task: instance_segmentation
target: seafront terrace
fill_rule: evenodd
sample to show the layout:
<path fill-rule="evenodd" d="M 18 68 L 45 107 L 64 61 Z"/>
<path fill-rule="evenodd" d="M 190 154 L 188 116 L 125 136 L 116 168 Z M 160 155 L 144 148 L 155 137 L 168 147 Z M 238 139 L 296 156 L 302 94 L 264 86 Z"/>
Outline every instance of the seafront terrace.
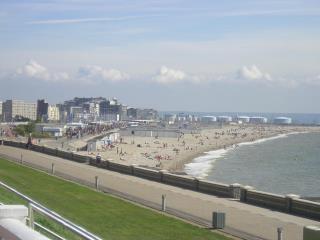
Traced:
<path fill-rule="evenodd" d="M 166 195 L 166 208 L 169 213 L 203 225 L 211 226 L 212 218 L 212 212 L 217 211 L 225 212 L 227 217 L 226 226 L 225 231 L 238 235 L 244 236 L 248 239 L 276 239 L 278 227 L 282 227 L 287 239 L 297 240 L 302 238 L 303 230 L 303 226 L 314 225 L 319 225 L 319 222 L 312 220 L 246 204 L 234 199 L 219 197 L 168 185 L 135 177 L 101 169 L 84 164 L 68 161 L 64 159 L 31 151 L 4 146 L 1 146 L 1 154 L 12 159 L 21 160 L 21 155 L 23 155 L 23 163 L 42 170 L 51 171 L 54 163 L 54 174 L 89 186 L 96 187 L 97 185 L 96 179 L 98 178 L 98 188 L 103 191 L 109 192 L 147 206 L 160 209 L 162 195 Z"/>

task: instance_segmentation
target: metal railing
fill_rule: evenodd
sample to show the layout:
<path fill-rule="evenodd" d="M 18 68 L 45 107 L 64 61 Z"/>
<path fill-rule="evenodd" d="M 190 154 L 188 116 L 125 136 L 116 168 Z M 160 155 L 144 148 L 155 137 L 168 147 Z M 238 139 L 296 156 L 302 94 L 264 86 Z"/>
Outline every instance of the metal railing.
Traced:
<path fill-rule="evenodd" d="M 34 222 L 34 225 L 35 227 L 40 229 L 48 234 L 52 236 L 56 239 L 63 240 L 68 240 L 66 239 L 54 232 L 47 228 L 36 222 Z M 29 225 L 29 218 L 26 219 L 28 223 Z M 1 201 L 0 204 L 0 205 L 4 205 Z"/>
<path fill-rule="evenodd" d="M 62 240 L 68 240 L 66 239 L 65 238 L 61 236 L 49 229 L 36 222 L 34 222 L 34 226 L 39 229 L 45 232 L 49 235 L 54 237 L 55 239 Z"/>
<path fill-rule="evenodd" d="M 79 226 L 64 218 L 58 214 L 51 210 L 43 206 L 25 195 L 21 193 L 15 189 L 0 181 L 0 186 L 16 194 L 23 199 L 29 203 L 29 217 L 28 221 L 31 228 L 38 227 L 43 230 L 59 239 L 64 240 L 64 238 L 55 233 L 48 229 L 42 226 L 38 223 L 34 222 L 33 213 L 35 211 L 45 216 L 59 224 L 60 224 L 72 232 L 86 240 L 102 240 L 102 239 L 83 228 Z"/>

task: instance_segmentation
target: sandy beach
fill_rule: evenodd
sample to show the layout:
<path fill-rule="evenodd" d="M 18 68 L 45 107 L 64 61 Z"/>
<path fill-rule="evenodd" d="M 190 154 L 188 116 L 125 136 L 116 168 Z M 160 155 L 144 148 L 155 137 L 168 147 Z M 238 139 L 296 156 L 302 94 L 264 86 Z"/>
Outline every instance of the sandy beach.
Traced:
<path fill-rule="evenodd" d="M 276 126 L 272 125 L 264 126 L 251 125 L 245 126 L 233 126 L 229 125 L 222 128 L 209 128 L 203 129 L 197 134 L 185 134 L 179 138 L 158 138 L 130 136 L 128 137 L 122 137 L 122 142 L 114 143 L 114 148 L 107 148 L 99 151 L 103 160 L 107 160 L 129 165 L 134 164 L 147 167 L 164 169 L 176 172 L 182 172 L 185 164 L 190 162 L 198 156 L 202 155 L 207 151 L 226 148 L 233 145 L 243 142 L 249 142 L 282 134 L 286 134 L 296 132 L 307 132 L 320 131 L 320 127 L 286 126 Z M 98 152 L 90 152 L 89 155 L 96 155 Z M 86 152 L 80 152 L 84 154 L 89 154 Z"/>

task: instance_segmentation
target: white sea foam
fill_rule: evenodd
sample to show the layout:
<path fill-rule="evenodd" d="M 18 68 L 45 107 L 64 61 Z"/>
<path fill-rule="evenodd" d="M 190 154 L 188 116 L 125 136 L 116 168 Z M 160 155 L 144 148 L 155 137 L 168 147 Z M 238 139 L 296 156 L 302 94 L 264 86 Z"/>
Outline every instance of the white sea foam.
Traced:
<path fill-rule="evenodd" d="M 205 152 L 205 154 L 206 155 L 195 158 L 191 163 L 185 164 L 185 169 L 184 169 L 187 174 L 196 177 L 206 177 L 208 173 L 213 167 L 213 165 L 216 159 L 220 158 L 226 154 L 229 150 L 230 149 L 218 149 L 220 150 L 208 151 L 210 152 Z"/>
<path fill-rule="evenodd" d="M 185 168 L 184 170 L 187 174 L 192 176 L 195 177 L 206 177 L 210 171 L 214 166 L 214 162 L 218 159 L 223 157 L 224 156 L 230 151 L 236 149 L 236 146 L 240 146 L 249 145 L 259 144 L 264 142 L 281 138 L 285 138 L 289 136 L 288 135 L 304 133 L 305 132 L 290 132 L 292 133 L 281 134 L 271 137 L 260 139 L 253 141 L 240 143 L 236 145 L 234 145 L 225 149 L 220 149 L 207 152 L 204 153 L 205 155 L 195 158 L 191 163 L 185 164 Z"/>
<path fill-rule="evenodd" d="M 258 139 L 254 141 L 245 142 L 237 144 L 239 145 L 237 146 L 252 145 L 262 143 L 268 141 L 277 139 L 281 138 L 285 138 L 289 135 L 287 134 L 281 134 L 271 137 L 266 138 Z"/>

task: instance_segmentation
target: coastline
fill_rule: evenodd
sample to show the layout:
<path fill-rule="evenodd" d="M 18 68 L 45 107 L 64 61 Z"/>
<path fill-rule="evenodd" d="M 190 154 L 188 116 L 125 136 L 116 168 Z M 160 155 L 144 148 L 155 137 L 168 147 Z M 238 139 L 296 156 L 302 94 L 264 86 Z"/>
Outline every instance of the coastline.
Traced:
<path fill-rule="evenodd" d="M 267 141 L 271 141 L 276 139 L 285 138 L 289 136 L 289 135 L 309 133 L 309 131 L 303 131 L 299 132 L 291 132 L 284 134 L 279 134 L 272 136 L 271 136 L 264 138 L 257 139 L 253 141 L 244 142 L 236 143 L 232 145 L 225 148 L 215 149 L 213 149 L 209 151 L 203 152 L 204 153 L 194 158 L 189 162 L 187 162 L 183 165 L 185 166 L 183 171 L 188 175 L 192 175 L 191 176 L 203 178 L 207 176 L 209 171 L 214 167 L 214 162 L 222 157 L 230 151 L 237 149 L 239 147 L 247 145 L 251 145 L 263 143 Z"/>
<path fill-rule="evenodd" d="M 237 141 L 233 142 L 224 148 L 225 147 L 215 148 L 209 148 L 211 147 L 205 148 L 203 152 L 199 152 L 192 155 L 191 155 L 178 164 L 178 168 L 172 168 L 172 171 L 182 174 L 186 174 L 189 175 L 185 170 L 185 165 L 192 163 L 195 159 L 207 156 L 209 152 L 210 153 L 222 150 L 224 150 L 228 151 L 233 150 L 232 146 L 235 145 L 240 146 L 245 145 L 249 145 L 261 143 L 267 141 L 276 139 L 280 138 L 284 138 L 290 135 L 299 134 L 309 133 L 316 132 L 320 132 L 320 128 L 318 127 L 303 127 L 302 126 L 301 131 L 289 131 L 285 133 L 283 133 L 271 134 L 265 137 L 259 138 L 257 138 L 252 141 Z"/>
<path fill-rule="evenodd" d="M 150 168 L 163 169 L 180 174 L 185 174 L 185 164 L 191 163 L 195 159 L 199 157 L 204 156 L 206 152 L 215 151 L 221 149 L 227 148 L 235 144 L 251 144 L 255 141 L 266 141 L 263 139 L 274 137 L 283 134 L 291 134 L 305 132 L 320 132 L 320 127 L 289 126 L 263 125 L 228 125 L 221 128 L 207 128 L 202 130 L 197 134 L 186 134 L 179 138 L 158 138 L 130 136 L 124 137 L 122 142 L 115 143 L 113 148 L 104 149 L 98 150 L 103 159 L 128 165 L 134 164 Z M 98 151 L 88 154 L 91 155 L 96 155 Z M 83 151 L 82 154 L 87 155 L 88 153 Z"/>

